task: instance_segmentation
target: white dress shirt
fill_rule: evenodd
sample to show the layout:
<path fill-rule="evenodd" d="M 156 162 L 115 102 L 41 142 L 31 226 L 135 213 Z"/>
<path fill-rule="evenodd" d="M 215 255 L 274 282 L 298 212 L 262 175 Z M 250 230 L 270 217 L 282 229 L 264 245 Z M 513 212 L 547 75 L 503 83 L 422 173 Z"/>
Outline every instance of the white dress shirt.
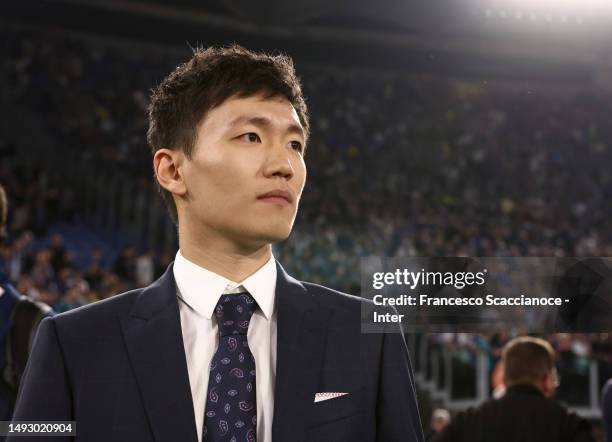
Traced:
<path fill-rule="evenodd" d="M 277 271 L 274 256 L 270 258 L 265 265 L 240 283 L 233 282 L 186 259 L 179 250 L 176 255 L 173 268 L 177 288 L 181 325 L 189 378 L 193 402 L 198 441 L 202 442 L 202 433 L 209 376 L 209 366 L 218 344 L 218 326 L 213 313 L 217 303 L 222 294 L 248 291 L 256 301 L 259 307 L 253 314 L 247 334 L 249 347 L 255 359 L 256 367 L 257 435 L 257 442 L 271 442 L 276 370 L 277 326 L 275 303 L 275 294 Z"/>

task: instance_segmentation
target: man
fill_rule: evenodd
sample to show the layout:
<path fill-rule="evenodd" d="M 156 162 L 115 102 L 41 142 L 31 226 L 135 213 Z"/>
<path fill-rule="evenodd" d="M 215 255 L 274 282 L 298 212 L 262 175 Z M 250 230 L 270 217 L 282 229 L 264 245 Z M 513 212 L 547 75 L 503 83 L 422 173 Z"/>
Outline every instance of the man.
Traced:
<path fill-rule="evenodd" d="M 361 299 L 291 278 L 271 254 L 271 244 L 288 238 L 306 179 L 304 156 L 309 128 L 307 108 L 290 58 L 254 53 L 238 46 L 195 50 L 192 58 L 169 75 L 151 95 L 148 140 L 152 150 L 154 169 L 161 193 L 178 228 L 180 251 L 163 276 L 151 285 L 43 321 L 14 416 L 16 420 L 76 420 L 77 440 L 82 441 L 305 441 L 423 441 L 407 349 L 401 333 L 360 334 Z"/>
<path fill-rule="evenodd" d="M 51 314 L 51 308 L 42 303 L 35 302 L 19 294 L 15 288 L 9 283 L 0 263 L 0 421 L 10 421 L 19 384 L 24 371 L 34 335 L 43 317 Z M 8 200 L 4 189 L 0 184 L 0 245 L 1 247 L 7 235 Z M 5 439 L 0 434 L 0 441 Z"/>
<path fill-rule="evenodd" d="M 477 408 L 459 413 L 444 430 L 436 442 L 456 442 L 460 441 L 479 442 L 491 441 L 500 442 L 589 442 L 593 441 L 588 422 L 569 412 L 552 398 L 558 383 L 554 351 L 548 341 L 531 337 L 520 337 L 512 340 L 505 346 L 502 355 L 506 393 L 499 399 L 489 400 Z"/>

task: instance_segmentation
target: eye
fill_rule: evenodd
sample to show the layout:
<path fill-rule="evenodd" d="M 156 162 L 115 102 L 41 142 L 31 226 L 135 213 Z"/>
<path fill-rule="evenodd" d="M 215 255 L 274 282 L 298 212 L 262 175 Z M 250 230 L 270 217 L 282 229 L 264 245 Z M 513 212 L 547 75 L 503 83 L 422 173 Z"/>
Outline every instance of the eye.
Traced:
<path fill-rule="evenodd" d="M 244 141 L 246 141 L 252 143 L 257 142 L 261 142 L 261 140 L 258 134 L 254 132 L 250 132 L 239 136 L 238 138 Z"/>
<path fill-rule="evenodd" d="M 303 147 L 301 143 L 298 141 L 291 141 L 290 144 L 292 149 L 299 151 L 297 152 L 301 152 L 303 151 Z"/>

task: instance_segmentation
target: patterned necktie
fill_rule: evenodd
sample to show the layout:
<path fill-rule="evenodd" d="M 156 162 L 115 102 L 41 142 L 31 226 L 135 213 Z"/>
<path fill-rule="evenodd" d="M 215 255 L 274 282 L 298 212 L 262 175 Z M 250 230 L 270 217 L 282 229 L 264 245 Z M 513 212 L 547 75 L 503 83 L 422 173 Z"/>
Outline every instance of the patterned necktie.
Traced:
<path fill-rule="evenodd" d="M 225 441 L 230 442 L 256 442 L 256 414 L 255 361 L 247 343 L 247 333 L 252 315 L 257 306 L 256 302 L 248 292 L 236 294 L 225 294 L 221 296 L 215 310 L 219 333 L 218 347 L 211 361 L 204 419 L 203 438 L 205 442 Z"/>

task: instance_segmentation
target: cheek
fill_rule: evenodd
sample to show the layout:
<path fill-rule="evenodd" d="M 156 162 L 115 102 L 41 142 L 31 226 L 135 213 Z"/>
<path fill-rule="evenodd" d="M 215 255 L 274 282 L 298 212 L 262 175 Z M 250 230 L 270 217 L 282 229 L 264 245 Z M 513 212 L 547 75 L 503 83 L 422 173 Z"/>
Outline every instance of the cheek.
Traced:
<path fill-rule="evenodd" d="M 294 166 L 294 170 L 296 181 L 299 187 L 299 191 L 301 194 L 301 192 L 304 187 L 307 175 L 307 171 L 306 166 L 303 159 L 302 159 Z"/>
<path fill-rule="evenodd" d="M 197 159 L 191 171 L 191 187 L 200 207 L 212 210 L 223 210 L 241 202 L 253 192 L 249 185 L 252 181 L 254 162 L 242 157 L 234 155 L 214 153 Z"/>
<path fill-rule="evenodd" d="M 205 212 L 213 210 L 221 198 L 220 194 L 224 184 L 219 180 L 223 180 L 223 176 L 213 164 L 199 162 L 196 164 L 192 164 L 185 178 L 188 192 L 190 196 L 190 204 L 197 212 L 205 211 Z"/>

